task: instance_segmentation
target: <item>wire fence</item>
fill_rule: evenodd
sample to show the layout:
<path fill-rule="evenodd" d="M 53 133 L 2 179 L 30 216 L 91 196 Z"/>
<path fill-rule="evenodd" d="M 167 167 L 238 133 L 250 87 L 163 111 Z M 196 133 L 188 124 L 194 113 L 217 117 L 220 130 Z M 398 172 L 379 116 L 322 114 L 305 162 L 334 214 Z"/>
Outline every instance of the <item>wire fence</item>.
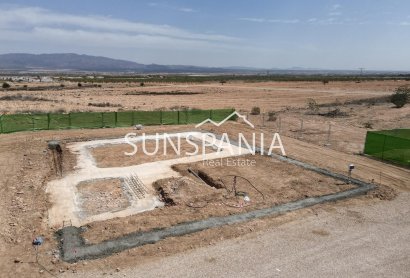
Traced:
<path fill-rule="evenodd" d="M 269 113 L 263 113 L 256 115 L 244 112 L 248 120 L 257 127 L 270 132 L 277 132 L 282 136 L 286 136 L 321 146 L 325 146 L 331 149 L 349 153 L 363 153 L 365 134 L 361 128 L 353 126 L 340 120 L 338 121 L 333 121 L 336 119 L 326 117 L 314 118 L 301 114 L 296 115 L 284 113 L 277 113 L 273 115 L 269 115 Z"/>
<path fill-rule="evenodd" d="M 215 121 L 220 121 L 224 119 L 234 112 L 234 109 L 220 109 L 216 110 L 194 110 L 172 111 L 131 111 L 109 112 L 82 112 L 58 114 L 59 113 L 33 114 L 13 114 L 0 116 L 0 133 L 11 133 L 21 131 L 49 130 L 66 129 L 77 129 L 86 128 L 86 129 L 99 128 L 129 127 L 137 124 L 148 125 L 168 125 L 191 124 L 199 123 L 209 118 Z"/>

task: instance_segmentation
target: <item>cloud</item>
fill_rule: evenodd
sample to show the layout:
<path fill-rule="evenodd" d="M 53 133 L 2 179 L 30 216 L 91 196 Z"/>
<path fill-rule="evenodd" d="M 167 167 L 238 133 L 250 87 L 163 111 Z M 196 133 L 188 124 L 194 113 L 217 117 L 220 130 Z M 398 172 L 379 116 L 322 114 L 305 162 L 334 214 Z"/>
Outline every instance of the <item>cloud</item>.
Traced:
<path fill-rule="evenodd" d="M 179 11 L 189 13 L 195 12 L 197 11 L 191 8 L 178 8 Z"/>
<path fill-rule="evenodd" d="M 190 13 L 197 12 L 197 11 L 191 8 L 187 7 L 180 7 L 172 6 L 167 4 L 155 2 L 151 2 L 147 5 L 151 7 L 156 7 L 164 9 L 172 10 L 186 13 Z"/>
<path fill-rule="evenodd" d="M 332 16 L 339 16 L 343 14 L 340 12 L 331 12 L 327 15 Z"/>
<path fill-rule="evenodd" d="M 222 34 L 205 32 L 197 32 L 168 25 L 144 23 L 105 16 L 92 15 L 88 16 L 58 12 L 36 7 L 8 7 L 0 5 L 2 12 L 0 19 L 0 53 L 18 52 L 39 53 L 55 53 L 70 52 L 105 56 L 122 59 L 135 60 L 142 63 L 177 64 L 189 64 L 213 66 L 218 65 L 235 64 L 236 57 L 253 56 L 249 53 L 262 53 L 262 51 L 272 51 L 271 47 L 267 50 L 260 46 L 248 43 L 243 39 Z"/>
<path fill-rule="evenodd" d="M 336 10 L 341 8 L 341 5 L 339 4 L 334 4 L 331 9 L 332 10 Z"/>
<path fill-rule="evenodd" d="M 156 36 L 171 38 L 182 40 L 207 41 L 225 43 L 234 42 L 238 40 L 237 38 L 216 34 L 197 33 L 167 25 L 162 25 L 150 24 L 102 16 L 82 16 L 63 13 L 56 13 L 49 10 L 36 7 L 16 7 L 18 8 L 3 9 L 0 19 L 0 30 L 17 30 L 24 31 L 28 33 L 32 32 L 37 28 L 52 28 L 59 27 L 60 29 L 84 31 L 97 33 L 99 32 L 106 33 L 119 34 L 131 36 L 139 35 Z"/>
<path fill-rule="evenodd" d="M 298 19 L 274 19 L 258 18 L 242 17 L 244 18 L 239 18 L 239 20 L 252 22 L 263 23 L 271 23 L 288 24 L 295 24 L 300 22 L 300 20 Z"/>

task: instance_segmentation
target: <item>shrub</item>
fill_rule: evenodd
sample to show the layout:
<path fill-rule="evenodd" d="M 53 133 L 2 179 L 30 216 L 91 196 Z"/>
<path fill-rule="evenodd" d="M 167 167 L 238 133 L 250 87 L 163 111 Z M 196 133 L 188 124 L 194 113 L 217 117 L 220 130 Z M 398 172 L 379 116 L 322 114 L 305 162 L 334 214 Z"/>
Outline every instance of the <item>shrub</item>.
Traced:
<path fill-rule="evenodd" d="M 368 129 L 372 129 L 373 127 L 372 123 L 370 122 L 365 122 L 364 125 L 364 127 Z"/>
<path fill-rule="evenodd" d="M 5 81 L 2 85 L 2 88 L 5 89 L 10 88 L 10 84 L 9 84 L 6 82 Z"/>
<path fill-rule="evenodd" d="M 311 98 L 310 97 L 307 101 L 308 109 L 313 112 L 318 112 L 319 108 L 319 106 L 315 100 Z"/>
<path fill-rule="evenodd" d="M 101 107 L 122 107 L 122 105 L 120 104 L 112 104 L 108 102 L 104 102 L 102 103 L 88 103 L 88 106 Z"/>
<path fill-rule="evenodd" d="M 267 121 L 276 121 L 277 119 L 276 113 L 273 111 L 269 111 L 268 113 L 268 117 Z"/>
<path fill-rule="evenodd" d="M 391 95 L 390 101 L 397 107 L 395 108 L 400 108 L 404 106 L 409 100 L 410 90 L 410 88 L 406 87 L 399 87 L 399 89 L 398 87 L 393 95 Z"/>
<path fill-rule="evenodd" d="M 259 115 L 260 113 L 260 108 L 258 107 L 253 107 L 250 114 L 253 115 Z"/>
<path fill-rule="evenodd" d="M 340 110 L 340 108 L 335 108 L 335 109 L 330 111 L 326 113 L 319 113 L 319 115 L 327 117 L 334 117 L 332 118 L 339 117 L 345 117 L 349 115 L 347 113 Z"/>
<path fill-rule="evenodd" d="M 55 113 L 60 113 L 58 114 L 65 113 L 66 113 L 66 110 L 64 108 L 60 108 L 56 110 L 55 109 Z"/>

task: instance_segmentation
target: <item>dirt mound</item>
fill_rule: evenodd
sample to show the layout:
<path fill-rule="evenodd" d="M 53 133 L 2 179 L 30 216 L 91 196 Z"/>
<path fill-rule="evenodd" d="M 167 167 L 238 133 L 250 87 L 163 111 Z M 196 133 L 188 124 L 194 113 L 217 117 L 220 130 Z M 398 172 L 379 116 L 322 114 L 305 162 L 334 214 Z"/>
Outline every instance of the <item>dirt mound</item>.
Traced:
<path fill-rule="evenodd" d="M 371 191 L 367 193 L 368 196 L 372 198 L 376 198 L 382 200 L 392 200 L 397 196 L 397 192 L 393 189 L 390 187 L 382 185 L 378 185 L 376 189 Z"/>

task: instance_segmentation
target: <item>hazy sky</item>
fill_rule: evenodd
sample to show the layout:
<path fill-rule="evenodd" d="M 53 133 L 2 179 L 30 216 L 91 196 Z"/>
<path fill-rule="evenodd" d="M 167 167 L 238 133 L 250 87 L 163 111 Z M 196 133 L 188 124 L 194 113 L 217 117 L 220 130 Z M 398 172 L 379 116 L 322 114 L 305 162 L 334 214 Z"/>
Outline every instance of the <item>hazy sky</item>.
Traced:
<path fill-rule="evenodd" d="M 308 0 L 223 0 L 176 0 L 162 1 L 108 0 L 73 0 L 67 1 L 45 0 L 20 0 L 0 1 L 0 53 L 61 53 L 65 52 L 105 56 L 130 60 L 142 63 L 173 64 L 186 64 L 204 66 L 244 66 L 274 68 L 300 67 L 338 69 L 356 69 L 360 67 L 379 70 L 410 70 L 410 0 Z"/>

